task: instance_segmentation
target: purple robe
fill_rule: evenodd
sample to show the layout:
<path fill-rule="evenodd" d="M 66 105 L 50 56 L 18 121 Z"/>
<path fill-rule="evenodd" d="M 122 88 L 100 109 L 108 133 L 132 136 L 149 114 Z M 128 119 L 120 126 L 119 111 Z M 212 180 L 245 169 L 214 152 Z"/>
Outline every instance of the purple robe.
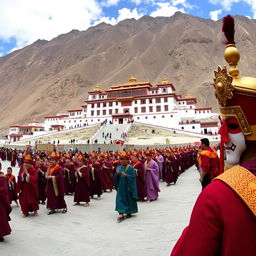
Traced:
<path fill-rule="evenodd" d="M 144 165 L 146 172 L 146 184 L 147 200 L 149 201 L 156 200 L 158 197 L 158 192 L 160 192 L 159 185 L 159 168 L 157 163 L 153 160 L 151 160 L 149 164 L 147 164 L 147 160 L 144 164 Z"/>
<path fill-rule="evenodd" d="M 161 154 L 160 156 L 158 156 L 156 157 L 159 168 L 159 179 L 162 180 L 163 178 L 163 172 L 164 158 Z"/>

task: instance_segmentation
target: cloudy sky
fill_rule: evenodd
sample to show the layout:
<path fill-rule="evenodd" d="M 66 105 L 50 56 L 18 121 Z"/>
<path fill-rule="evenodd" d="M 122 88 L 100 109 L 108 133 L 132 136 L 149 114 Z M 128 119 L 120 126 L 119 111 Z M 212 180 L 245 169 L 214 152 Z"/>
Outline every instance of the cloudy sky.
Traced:
<path fill-rule="evenodd" d="M 235 15 L 235 14 L 244 15 L 252 18 L 256 18 L 256 0 L 162 0 L 0 0 L 0 56 L 5 55 L 14 50 L 30 44 L 39 39 L 43 39 L 50 40 L 60 34 L 66 33 L 73 29 L 85 30 L 90 26 L 95 25 L 103 21 L 111 24 L 115 24 L 124 19 L 131 18 L 137 19 L 144 15 L 157 16 L 170 16 L 179 11 L 193 15 L 216 20 L 221 18 L 229 13 Z"/>

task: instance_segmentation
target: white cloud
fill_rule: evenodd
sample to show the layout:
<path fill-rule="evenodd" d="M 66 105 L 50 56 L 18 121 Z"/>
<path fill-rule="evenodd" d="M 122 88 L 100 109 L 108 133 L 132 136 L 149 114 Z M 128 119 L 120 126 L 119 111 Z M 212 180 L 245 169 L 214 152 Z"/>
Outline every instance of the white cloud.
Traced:
<path fill-rule="evenodd" d="M 11 0 L 13 1 L 6 0 L 1 0 L 0 17 L 0 38 L 7 40 L 13 37 L 18 41 L 17 48 L 28 44 L 38 39 L 45 39 L 49 40 L 58 35 L 64 33 L 66 33 L 73 29 L 85 30 L 96 20 L 102 15 L 102 10 L 96 0 L 77 0 L 75 1 L 65 0 Z"/>
<path fill-rule="evenodd" d="M 217 21 L 219 16 L 222 12 L 222 9 L 218 9 L 220 10 L 211 11 L 209 15 L 210 15 L 210 18 L 215 21 Z"/>
<path fill-rule="evenodd" d="M 111 17 L 103 17 L 98 20 L 93 24 L 96 25 L 103 22 L 113 25 L 114 25 L 123 20 L 128 19 L 133 19 L 131 18 L 137 19 L 141 18 L 144 14 L 138 12 L 137 8 L 135 8 L 132 10 L 127 8 L 123 8 L 118 11 L 118 16 L 117 18 Z"/>
<path fill-rule="evenodd" d="M 159 16 L 163 17 L 167 17 L 172 16 L 175 12 L 180 11 L 180 12 L 184 12 L 186 11 L 182 8 L 179 8 L 169 3 L 156 3 L 157 6 L 158 4 L 158 8 L 150 14 L 150 16 L 155 17 Z"/>
<path fill-rule="evenodd" d="M 233 5 L 233 4 L 241 2 L 247 3 L 250 7 L 251 5 L 251 10 L 253 13 L 253 18 L 256 18 L 256 0 L 209 0 L 210 3 L 214 4 L 218 4 L 222 6 L 226 11 L 230 11 Z"/>
<path fill-rule="evenodd" d="M 112 6 L 119 5 L 117 4 L 121 1 L 119 0 L 107 0 L 103 2 L 102 1 L 102 5 L 107 7 Z"/>

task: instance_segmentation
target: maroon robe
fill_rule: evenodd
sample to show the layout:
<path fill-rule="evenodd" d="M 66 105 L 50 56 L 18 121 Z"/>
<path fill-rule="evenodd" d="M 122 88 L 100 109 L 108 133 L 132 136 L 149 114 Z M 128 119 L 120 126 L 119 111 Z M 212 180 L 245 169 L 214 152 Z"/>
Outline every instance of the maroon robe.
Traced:
<path fill-rule="evenodd" d="M 8 189 L 9 194 L 8 192 L 9 196 L 10 203 L 11 205 L 12 201 L 17 201 L 18 198 L 17 193 L 17 188 L 16 179 L 14 175 L 10 176 L 7 173 L 6 176 L 8 179 L 9 191 Z"/>
<path fill-rule="evenodd" d="M 166 158 L 165 176 L 165 180 L 167 184 L 173 183 L 175 184 L 178 178 L 179 170 L 178 160 L 174 157 L 172 156 L 170 156 Z"/>
<path fill-rule="evenodd" d="M 46 188 L 47 204 L 47 208 L 53 210 L 58 209 L 62 209 L 67 208 L 66 203 L 64 197 L 64 181 L 63 170 L 59 165 L 58 167 L 51 175 L 51 176 L 55 176 L 55 179 L 48 179 L 47 182 Z M 56 181 L 57 189 L 57 191 L 55 191 L 54 188 L 54 180 Z"/>
<path fill-rule="evenodd" d="M 102 167 L 102 178 L 103 186 L 103 190 L 107 190 L 106 189 L 112 190 L 114 185 L 113 170 L 113 166 L 111 162 L 111 161 L 108 160 L 103 163 L 103 165 L 107 167 L 107 168 Z"/>
<path fill-rule="evenodd" d="M 9 225 L 10 218 L 9 215 L 10 214 L 12 210 L 10 204 L 9 205 L 8 186 L 8 180 L 0 171 L 0 237 L 2 237 L 10 234 L 11 233 L 11 229 Z"/>
<path fill-rule="evenodd" d="M 144 165 L 141 161 L 136 162 L 138 163 L 133 164 L 134 169 L 135 167 L 136 172 L 136 176 L 137 194 L 139 199 L 142 200 L 147 196 L 145 185 L 145 174 L 146 176 Z"/>
<path fill-rule="evenodd" d="M 46 200 L 46 183 L 45 174 L 47 171 L 47 167 L 43 165 L 40 165 L 38 168 L 38 185 L 39 199 L 38 197 L 39 201 L 45 202 L 44 201 Z M 39 172 L 42 171 L 43 173 Z"/>
<path fill-rule="evenodd" d="M 102 164 L 98 161 L 96 161 L 96 162 L 92 164 L 92 167 L 90 173 L 91 191 L 91 196 L 98 195 L 99 197 L 102 193 Z"/>
<path fill-rule="evenodd" d="M 13 151 L 11 154 L 11 166 L 14 167 L 16 166 L 17 155 L 16 152 Z"/>
<path fill-rule="evenodd" d="M 73 163 L 68 165 L 67 164 L 65 165 L 64 170 L 64 184 L 65 194 L 71 193 L 71 195 L 74 191 L 75 179 L 75 167 Z M 69 171 L 65 170 L 68 169 Z"/>
<path fill-rule="evenodd" d="M 77 170 L 81 171 L 82 177 L 79 175 L 77 171 L 76 171 L 75 175 L 76 175 L 75 189 L 74 198 L 74 202 L 90 202 L 90 171 L 89 167 L 85 166 L 81 166 L 83 167 L 77 168 Z"/>
<path fill-rule="evenodd" d="M 26 215 L 30 212 L 36 211 L 39 209 L 38 200 L 38 174 L 36 169 L 31 167 L 28 171 L 29 175 L 29 177 L 24 173 L 24 169 L 23 167 L 20 171 L 18 178 L 18 184 L 19 200 L 21 208 L 22 211 L 24 215 Z"/>

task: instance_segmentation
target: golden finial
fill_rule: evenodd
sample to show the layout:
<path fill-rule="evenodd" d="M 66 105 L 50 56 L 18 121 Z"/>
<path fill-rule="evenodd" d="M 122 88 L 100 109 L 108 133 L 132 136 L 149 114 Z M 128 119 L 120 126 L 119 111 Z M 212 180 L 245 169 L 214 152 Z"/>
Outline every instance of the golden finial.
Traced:
<path fill-rule="evenodd" d="M 191 94 L 190 94 L 185 97 L 186 98 L 193 98 Z"/>
<path fill-rule="evenodd" d="M 96 85 L 93 91 L 97 92 L 102 91 L 102 90 L 99 85 Z"/>
<path fill-rule="evenodd" d="M 129 83 L 136 83 L 137 81 L 138 80 L 134 77 L 130 77 L 132 78 L 129 78 Z"/>
<path fill-rule="evenodd" d="M 168 78 L 166 77 L 162 79 L 164 80 L 161 81 L 161 84 L 169 84 L 170 83 Z"/>
<path fill-rule="evenodd" d="M 239 68 L 238 70 L 237 65 L 240 59 L 240 54 L 238 50 L 235 45 L 236 44 L 228 44 L 224 52 L 224 57 L 227 62 L 230 66 L 229 73 L 231 76 L 235 77 L 239 76 Z"/>

